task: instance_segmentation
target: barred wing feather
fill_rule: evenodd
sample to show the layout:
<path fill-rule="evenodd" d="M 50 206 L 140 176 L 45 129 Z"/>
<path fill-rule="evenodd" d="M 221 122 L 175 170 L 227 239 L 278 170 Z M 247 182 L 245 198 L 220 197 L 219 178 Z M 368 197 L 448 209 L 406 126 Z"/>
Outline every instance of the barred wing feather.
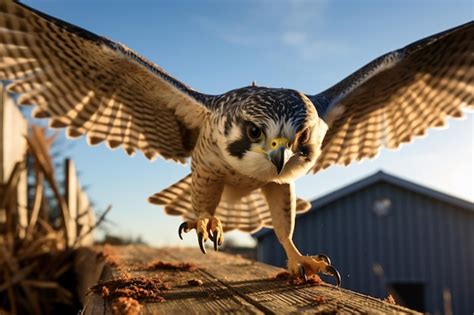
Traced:
<path fill-rule="evenodd" d="M 269 228 L 273 228 L 270 211 L 268 205 L 264 196 L 260 189 L 258 189 L 251 192 L 249 195 L 245 196 L 237 202 L 231 203 L 221 200 L 216 209 L 215 216 L 220 219 L 223 226 L 224 231 L 239 230 L 252 233 L 257 231 L 264 227 Z M 150 197 L 149 201 L 154 204 L 164 206 L 165 212 L 170 215 L 181 215 L 185 221 L 197 221 L 198 215 L 193 209 L 191 201 L 191 185 L 192 179 L 190 174 L 173 185 L 158 193 Z M 297 197 L 296 206 L 297 214 L 306 212 L 311 208 L 311 204 Z"/>
<path fill-rule="evenodd" d="M 33 116 L 42 118 L 49 117 L 51 127 L 67 127 L 67 134 L 73 138 L 86 134 L 89 144 L 96 144 L 105 141 L 111 149 L 122 145 L 129 155 L 139 148 L 149 159 L 159 156 L 181 162 L 189 156 L 195 144 L 197 133 L 204 116 L 208 113 L 207 103 L 212 97 L 194 91 L 172 77 L 163 70 L 123 45 L 109 40 L 18 3 L 1 0 L 0 5 L 0 80 L 12 81 L 8 87 L 9 91 L 21 94 L 18 101 L 22 104 L 37 104 Z"/>
<path fill-rule="evenodd" d="M 387 54 L 378 58 L 329 89 L 317 95 L 309 96 L 316 107 L 320 116 L 328 123 L 329 127 L 322 145 L 322 152 L 313 169 L 314 173 L 335 164 L 349 165 L 352 161 L 375 157 L 382 146 L 389 148 L 397 148 L 403 143 L 411 142 L 414 137 L 424 135 L 428 128 L 445 126 L 446 117 L 463 117 L 463 109 L 473 109 L 474 87 L 474 23 L 471 22 L 421 40 L 399 50 Z"/>

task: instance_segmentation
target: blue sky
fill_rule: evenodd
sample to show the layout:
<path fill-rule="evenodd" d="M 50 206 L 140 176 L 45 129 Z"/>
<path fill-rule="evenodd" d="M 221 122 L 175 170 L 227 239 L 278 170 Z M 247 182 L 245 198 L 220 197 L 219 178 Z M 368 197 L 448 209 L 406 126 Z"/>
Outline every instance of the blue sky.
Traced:
<path fill-rule="evenodd" d="M 472 20 L 474 15 L 472 1 L 261 1 L 64 1 L 23 1 L 35 8 L 109 38 L 123 43 L 159 65 L 181 81 L 202 92 L 216 94 L 247 85 L 255 80 L 258 85 L 293 88 L 309 94 L 314 94 L 329 87 L 379 55 L 403 46 L 421 38 Z M 195 235 L 186 235 L 184 242 L 179 240 L 176 231 L 182 219 L 165 215 L 162 209 L 147 203 L 147 197 L 167 187 L 188 173 L 190 168 L 163 161 L 149 162 L 141 154 L 129 159 L 121 150 L 111 152 L 104 146 L 90 148 L 82 138 L 66 153 L 74 159 L 81 174 L 81 182 L 89 186 L 88 192 L 97 205 L 97 210 L 104 209 L 109 203 L 114 206 L 109 218 L 117 224 L 109 229 L 114 234 L 134 236 L 140 235 L 152 245 L 196 245 Z M 396 151 L 383 150 L 377 159 L 345 167 L 333 167 L 314 176 L 308 175 L 297 181 L 297 194 L 303 198 L 312 199 L 382 169 L 390 173 L 465 199 L 474 201 L 473 176 L 474 119 L 471 114 L 466 120 L 451 120 L 447 130 L 429 132 L 428 136 Z M 242 235 L 232 234 L 242 240 L 247 239 Z"/>

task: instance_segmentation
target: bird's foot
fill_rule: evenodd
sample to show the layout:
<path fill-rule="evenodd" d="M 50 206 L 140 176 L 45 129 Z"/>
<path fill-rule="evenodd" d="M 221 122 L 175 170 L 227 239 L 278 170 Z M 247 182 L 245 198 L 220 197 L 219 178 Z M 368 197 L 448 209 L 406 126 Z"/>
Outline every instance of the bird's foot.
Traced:
<path fill-rule="evenodd" d="M 217 251 L 218 247 L 222 245 L 224 240 L 223 231 L 222 225 L 220 220 L 212 216 L 207 216 L 199 218 L 197 221 L 184 221 L 179 227 L 178 233 L 181 240 L 183 231 L 186 233 L 195 228 L 197 233 L 199 246 L 202 252 L 205 254 L 207 253 L 204 244 L 209 238 L 214 244 L 214 250 Z"/>
<path fill-rule="evenodd" d="M 330 259 L 326 255 L 306 256 L 300 255 L 288 260 L 288 270 L 291 276 L 299 277 L 303 278 L 306 283 L 307 277 L 317 273 L 321 273 L 329 275 L 335 277 L 337 286 L 340 286 L 341 282 L 341 278 L 339 273 L 336 268 L 331 265 Z"/>

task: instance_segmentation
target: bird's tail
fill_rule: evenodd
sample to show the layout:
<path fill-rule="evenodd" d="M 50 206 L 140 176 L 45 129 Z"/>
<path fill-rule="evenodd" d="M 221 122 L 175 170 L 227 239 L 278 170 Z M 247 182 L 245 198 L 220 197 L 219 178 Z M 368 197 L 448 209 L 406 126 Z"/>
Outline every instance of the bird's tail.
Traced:
<path fill-rule="evenodd" d="M 215 212 L 215 216 L 220 219 L 223 226 L 224 231 L 228 231 L 236 229 L 246 232 L 254 233 L 264 227 L 269 228 L 273 228 L 269 207 L 263 194 L 260 189 L 256 189 L 236 202 L 231 203 L 221 200 Z M 166 213 L 170 215 L 181 215 L 183 219 L 192 221 L 197 220 L 198 214 L 194 212 L 191 201 L 191 183 L 192 181 L 191 174 L 185 177 L 171 186 L 152 196 L 148 199 L 151 203 L 163 206 Z M 307 211 L 311 208 L 311 204 L 303 199 L 297 198 L 297 213 L 302 213 Z"/>

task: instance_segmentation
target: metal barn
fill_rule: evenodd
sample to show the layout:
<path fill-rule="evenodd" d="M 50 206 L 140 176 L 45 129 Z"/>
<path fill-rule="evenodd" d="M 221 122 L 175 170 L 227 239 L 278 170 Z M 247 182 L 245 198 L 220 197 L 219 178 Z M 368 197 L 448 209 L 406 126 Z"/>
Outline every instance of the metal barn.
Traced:
<path fill-rule="evenodd" d="M 417 310 L 437 314 L 447 313 L 458 314 L 474 314 L 474 204 L 427 188 L 382 172 L 375 174 L 313 201 L 311 210 L 297 218 L 294 236 L 294 241 L 303 254 L 311 254 L 324 253 L 331 257 L 333 263 L 341 272 L 343 287 L 385 299 L 390 292 L 399 303 Z M 258 260 L 278 266 L 286 266 L 286 257 L 272 230 L 267 229 L 254 234 L 258 241 Z"/>

